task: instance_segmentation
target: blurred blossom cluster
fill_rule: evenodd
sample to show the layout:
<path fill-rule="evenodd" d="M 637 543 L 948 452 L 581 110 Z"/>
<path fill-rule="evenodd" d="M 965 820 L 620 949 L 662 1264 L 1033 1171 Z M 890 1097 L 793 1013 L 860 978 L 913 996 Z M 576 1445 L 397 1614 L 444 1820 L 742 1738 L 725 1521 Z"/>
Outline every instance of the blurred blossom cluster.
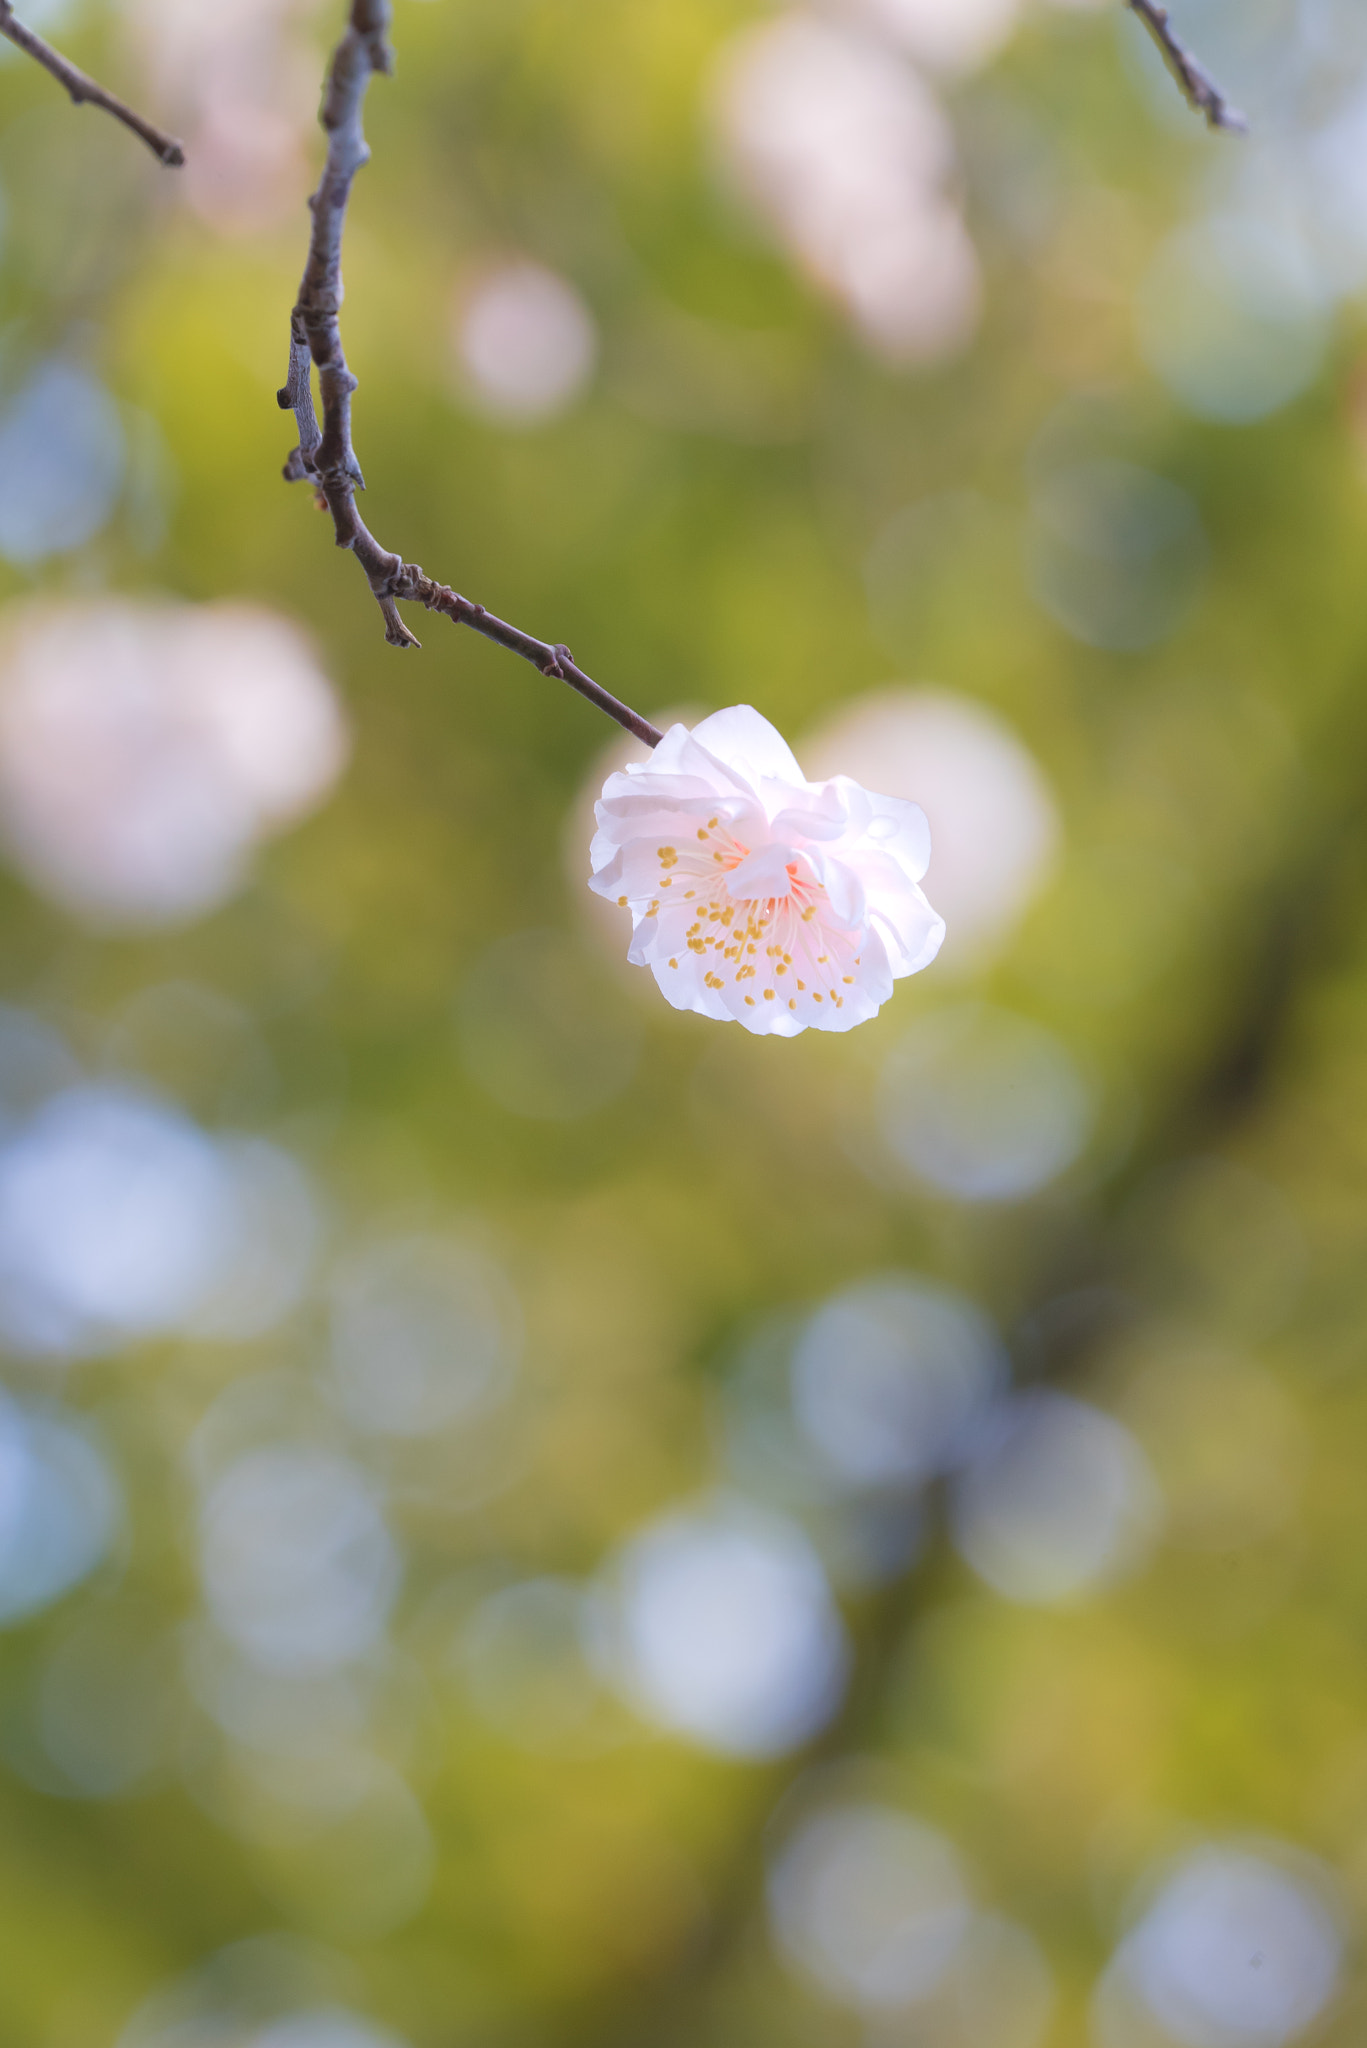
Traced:
<path fill-rule="evenodd" d="M 888 1274 L 853 1285 L 803 1319 L 779 1318 L 745 1341 L 721 1403 L 721 1454 L 730 1489 L 652 1522 L 615 1557 L 580 1623 L 602 1672 L 647 1716 L 727 1755 L 766 1756 L 797 1748 L 836 1714 L 845 1691 L 849 1650 L 830 1587 L 852 1590 L 895 1580 L 917 1559 L 929 1483 L 946 1478 L 952 1535 L 966 1563 L 993 1591 L 1026 1604 L 1067 1602 L 1129 1574 L 1143 1561 L 1160 1525 L 1159 1497 L 1147 1458 L 1121 1422 L 1078 1400 L 1037 1390 L 1011 1396 L 1006 1355 L 990 1320 L 972 1302 L 911 1274 Z"/>
<path fill-rule="evenodd" d="M 598 351 L 598 333 L 592 314 L 571 282 L 546 266 L 523 258 L 485 267 L 463 282 L 453 305 L 452 336 L 459 389 L 476 408 L 502 423 L 533 425 L 558 415 L 580 396 L 592 376 Z"/>
<path fill-rule="evenodd" d="M 10 1351 L 35 1359 L 92 1357 L 177 1330 L 231 1342 L 256 1337 L 282 1320 L 303 1296 L 320 1245 L 320 1219 L 308 1178 L 291 1155 L 263 1138 L 235 1132 L 213 1137 L 172 1105 L 124 1081 L 84 1079 L 59 1040 L 21 1013 L 5 1011 L 0 1016 L 0 1330 Z"/>
<path fill-rule="evenodd" d="M 307 143 L 317 107 L 319 55 L 309 33 L 318 0 L 230 0 L 216 7 L 183 6 L 179 0 L 116 0 L 132 59 L 154 99 L 183 130 L 188 152 L 183 189 L 196 214 L 219 233 L 244 236 L 273 226 L 298 208 L 308 187 Z"/>
<path fill-rule="evenodd" d="M 1211 1843 L 1191 1852 L 1154 1884 L 1154 1895 L 1121 1945 L 1096 1995 L 1093 2032 L 1099 2048 L 1146 2048 L 1150 2042 L 1169 2040 L 1195 2048 L 1214 2041 L 1235 2048 L 1275 2048 L 1302 2035 L 1319 2019 L 1337 1990 L 1343 1959 L 1342 1911 L 1326 1872 L 1281 1845 Z"/>
<path fill-rule="evenodd" d="M 478 1607 L 461 1640 L 466 1680 L 501 1725 L 535 1748 L 577 1740 L 598 1717 L 594 1676 L 650 1722 L 728 1757 L 765 1759 L 797 1750 L 837 1715 L 849 1680 L 850 1644 L 832 1588 L 853 1591 L 898 1579 L 918 1557 L 927 1486 L 946 1477 L 952 1533 L 966 1563 L 993 1591 L 1025 1604 L 1069 1602 L 1127 1575 L 1143 1561 L 1160 1524 L 1159 1496 L 1144 1452 L 1119 1421 L 1078 1400 L 1040 1392 L 1010 1396 L 1006 1356 L 989 1320 L 972 1303 L 910 1275 L 883 1275 L 846 1290 L 802 1321 L 778 1320 L 745 1344 L 722 1401 L 722 1488 L 651 1520 L 608 1557 L 593 1586 L 535 1581 L 500 1590 Z"/>
<path fill-rule="evenodd" d="M 18 1367 L 44 1373 L 31 1392 L 0 1398 L 0 1623 L 15 1625 L 58 1602 L 104 1565 L 114 1574 L 103 1604 L 64 1626 L 33 1685 L 0 1713 L 0 1755 L 30 1785 L 68 1798 L 121 1799 L 163 1779 L 178 1757 L 189 1789 L 215 1820 L 281 1866 L 274 1882 L 312 1899 L 311 1923 L 333 1934 L 375 1935 L 412 1918 L 431 1888 L 432 1830 L 399 1765 L 405 1746 L 393 1738 L 395 1678 L 389 1631 L 406 1564 L 387 1496 L 404 1474 L 379 1449 L 449 1442 L 508 1399 L 522 1341 L 516 1300 L 494 1260 L 456 1232 L 378 1233 L 326 1274 L 320 1201 L 302 1165 L 272 1141 L 235 1132 L 213 1133 L 130 1080 L 86 1079 L 57 1035 L 19 1011 L 0 1015 L 0 1340 Z M 116 1554 L 127 1542 L 126 1488 L 105 1433 L 58 1398 L 58 1369 L 98 1358 L 109 1371 L 149 1339 L 215 1346 L 229 1373 L 184 1446 L 195 1505 L 192 1544 L 204 1609 L 174 1637 L 152 1623 L 138 1599 L 114 1594 Z M 312 1315 L 328 1338 L 313 1372 L 262 1370 L 252 1347 L 292 1324 L 297 1344 Z M 475 1498 L 499 1485 L 484 1456 Z"/>
<path fill-rule="evenodd" d="M 635 1701 L 649 1717 L 727 1755 L 763 1758 L 796 1749 L 827 1723 L 842 1696 L 848 1657 L 844 1633 L 819 1561 L 797 1527 L 745 1504 L 725 1502 L 663 1518 L 631 1541 L 615 1565 L 603 1653 Z"/>
<path fill-rule="evenodd" d="M 1024 1928 L 975 1907 L 961 1859 L 942 1833 L 883 1799 L 852 1797 L 829 1787 L 808 1793 L 805 1812 L 780 1838 L 768 1870 L 767 1894 L 773 1939 L 785 1963 L 829 2000 L 864 2017 L 879 2029 L 913 2020 L 932 2038 L 972 2048 L 1036 2048 L 1048 2032 L 1055 2002 L 1051 1975 L 1038 1945 Z"/>
<path fill-rule="evenodd" d="M 1057 807 L 1043 772 L 1023 742 L 997 714 L 966 696 L 943 689 L 897 687 L 873 692 L 843 705 L 801 744 L 807 772 L 817 779 L 842 772 L 884 792 L 918 802 L 927 815 L 932 843 L 925 888 L 946 921 L 946 942 L 937 962 L 937 977 L 979 967 L 1004 946 L 1055 866 L 1061 833 Z"/>
<path fill-rule="evenodd" d="M 52 1098 L 0 1144 L 0 1325 L 11 1347 L 33 1356 L 98 1355 L 125 1342 L 179 1327 L 232 1338 L 254 1336 L 284 1315 L 299 1296 L 316 1248 L 317 1224 L 306 1181 L 289 1157 L 259 1138 L 234 1138 L 215 1142 L 172 1109 L 117 1088 L 79 1085 Z"/>
<path fill-rule="evenodd" d="M 859 334 L 879 354 L 895 362 L 927 362 L 961 350 L 975 327 L 981 290 L 977 260 L 952 189 L 953 132 L 932 88 L 879 27 L 905 34 L 911 48 L 936 42 L 965 55 L 978 38 L 958 35 L 948 10 L 888 4 L 851 21 L 795 10 L 740 33 L 721 56 L 713 91 L 715 126 L 726 174 L 783 241 L 806 272 L 844 307 Z"/>
<path fill-rule="evenodd" d="M 840 11 L 852 18 L 870 21 L 932 72 L 953 75 L 974 71 L 994 57 L 1012 34 L 1021 0 L 950 0 L 836 0 Z"/>
<path fill-rule="evenodd" d="M 239 885 L 254 845 L 311 810 L 332 785 L 346 761 L 347 737 L 340 709 L 307 641 L 290 622 L 263 610 L 233 604 L 199 608 L 109 599 L 92 603 L 33 602 L 9 611 L 0 625 L 0 829 L 27 876 L 55 901 L 101 925 L 134 927 L 186 921 L 219 904 Z"/>
<path fill-rule="evenodd" d="M 0 1401 L 0 1615 L 11 1625 L 54 1604 L 110 1557 L 126 1528 L 125 1489 L 103 1431 L 62 1404 L 60 1367 L 174 1335 L 241 1345 L 276 1327 L 298 1307 L 310 1282 L 321 1239 L 318 1209 L 305 1172 L 291 1156 L 264 1139 L 235 1134 L 213 1137 L 172 1106 L 126 1084 L 84 1080 L 59 1038 L 19 1012 L 4 1011 L 0 1023 L 0 1336 L 8 1356 L 42 1372 L 26 1393 Z M 61 1638 L 34 1705 L 44 1762 L 29 1758 L 22 1733 L 4 1736 L 11 1763 L 42 1786 L 97 1797 L 117 1796 L 160 1764 L 171 1688 L 164 1645 L 145 1626 L 95 1616 Z"/>
<path fill-rule="evenodd" d="M 926 1486 L 944 1477 L 951 1534 L 965 1561 L 995 1592 L 1024 1603 L 1064 1602 L 1125 1575 L 1143 1561 L 1161 1523 L 1160 1500 L 1148 1460 L 1127 1427 L 1088 1404 L 1038 1388 L 1011 1395 L 1007 1355 L 989 1318 L 972 1301 L 911 1273 L 872 1276 L 844 1290 L 804 1319 L 778 1318 L 745 1341 L 721 1410 L 724 1457 L 737 1479 L 807 1523 L 838 1582 L 858 1587 L 898 1577 L 920 1549 Z"/>

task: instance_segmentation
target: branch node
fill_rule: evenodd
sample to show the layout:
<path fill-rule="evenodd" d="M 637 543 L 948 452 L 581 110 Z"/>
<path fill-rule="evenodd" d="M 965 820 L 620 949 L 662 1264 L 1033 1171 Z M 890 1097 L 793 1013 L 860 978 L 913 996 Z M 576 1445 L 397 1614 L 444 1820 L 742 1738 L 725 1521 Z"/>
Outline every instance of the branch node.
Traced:
<path fill-rule="evenodd" d="M 388 595 L 378 595 L 378 600 L 386 626 L 386 642 L 402 650 L 410 648 L 420 649 L 421 643 L 402 620 L 393 597 Z"/>
<path fill-rule="evenodd" d="M 346 363 L 340 328 L 343 235 L 354 174 L 368 159 L 361 114 L 371 76 L 393 71 L 387 33 L 391 16 L 390 0 L 351 0 L 348 29 L 333 55 L 320 119 L 328 137 L 327 164 L 309 203 L 313 222 L 304 276 L 292 315 L 289 378 L 277 395 L 278 406 L 295 414 L 300 441 L 283 469 L 287 481 L 310 480 L 319 505 L 331 511 L 337 546 L 356 554 L 383 617 L 386 643 L 402 650 L 422 645 L 400 617 L 398 601 L 419 603 L 473 629 L 570 686 L 646 744 L 655 745 L 662 737 L 654 727 L 575 667 L 568 646 L 552 646 L 512 626 L 383 548 L 360 518 L 355 496 L 366 484 L 352 444 L 352 398 L 358 382 Z M 311 370 L 317 368 L 323 425 L 315 412 Z"/>

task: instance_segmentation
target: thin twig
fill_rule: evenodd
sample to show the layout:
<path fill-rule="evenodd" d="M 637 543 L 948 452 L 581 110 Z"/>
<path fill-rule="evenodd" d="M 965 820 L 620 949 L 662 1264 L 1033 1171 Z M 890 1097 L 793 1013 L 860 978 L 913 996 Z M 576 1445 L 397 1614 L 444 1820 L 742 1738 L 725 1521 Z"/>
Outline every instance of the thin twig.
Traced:
<path fill-rule="evenodd" d="M 15 17 L 11 0 L 0 0 L 0 33 L 51 73 L 65 89 L 75 104 L 89 104 L 105 110 L 139 137 L 165 166 L 178 168 L 185 164 L 185 152 L 182 144 L 147 121 L 125 103 L 82 72 L 44 40 Z"/>
<path fill-rule="evenodd" d="M 1235 133 L 1247 133 L 1248 124 L 1245 116 L 1227 100 L 1212 78 L 1178 39 L 1171 27 L 1167 10 L 1153 0 L 1125 0 L 1127 4 L 1148 31 L 1167 67 L 1192 109 L 1203 115 L 1209 127 Z"/>
<path fill-rule="evenodd" d="M 358 382 L 346 363 L 340 331 L 343 231 L 354 175 L 370 159 L 361 116 L 371 77 L 392 72 L 390 0 L 351 0 L 349 26 L 333 56 L 320 119 L 328 139 L 328 157 L 318 189 L 310 200 L 313 222 L 308 258 L 292 318 L 289 374 L 277 402 L 295 414 L 299 440 L 283 471 L 287 481 L 309 481 L 332 516 L 338 546 L 350 550 L 360 562 L 384 618 L 388 643 L 402 649 L 420 645 L 399 614 L 399 601 L 417 603 L 479 633 L 529 661 L 545 675 L 566 682 L 649 747 L 659 743 L 661 732 L 578 669 L 564 644 L 549 644 L 508 624 L 381 546 L 360 517 L 355 494 L 366 485 L 352 445 L 351 402 Z M 310 371 L 316 367 L 322 404 L 321 428 L 314 405 Z"/>

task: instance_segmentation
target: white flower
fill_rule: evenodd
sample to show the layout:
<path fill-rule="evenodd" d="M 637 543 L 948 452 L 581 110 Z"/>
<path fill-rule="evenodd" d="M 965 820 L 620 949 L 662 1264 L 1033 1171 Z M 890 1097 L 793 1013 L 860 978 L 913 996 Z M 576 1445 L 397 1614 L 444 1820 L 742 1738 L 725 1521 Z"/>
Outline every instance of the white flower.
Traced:
<path fill-rule="evenodd" d="M 682 724 L 671 727 L 648 760 L 609 776 L 597 808 L 590 887 L 633 911 L 632 962 L 649 966 L 670 1004 L 721 1020 L 735 1019 L 757 1034 L 795 1036 L 810 1025 L 841 1032 L 875 1015 L 897 980 L 927 966 L 940 948 L 945 926 L 917 886 L 931 856 L 928 823 L 917 804 L 868 792 L 847 776 L 809 784 L 781 735 L 750 706 L 737 706 L 709 716 L 691 734 Z"/>

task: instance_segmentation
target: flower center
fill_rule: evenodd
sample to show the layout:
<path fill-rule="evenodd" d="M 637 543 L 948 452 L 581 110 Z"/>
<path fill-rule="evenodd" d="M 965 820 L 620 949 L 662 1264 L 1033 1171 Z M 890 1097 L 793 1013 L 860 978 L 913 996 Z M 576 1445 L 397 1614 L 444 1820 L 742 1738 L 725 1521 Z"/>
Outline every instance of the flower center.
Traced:
<path fill-rule="evenodd" d="M 843 1008 L 843 990 L 854 983 L 861 934 L 827 924 L 822 914 L 828 901 L 825 887 L 805 873 L 797 859 L 772 862 L 765 879 L 775 885 L 762 894 L 733 894 L 728 879 L 752 856 L 718 816 L 696 833 L 696 846 L 659 846 L 660 891 L 681 887 L 683 901 L 694 905 L 694 920 L 685 933 L 685 945 L 698 959 L 710 962 L 706 985 L 721 990 L 728 978 L 745 989 L 745 1003 L 785 1001 L 795 1011 L 802 995 Z M 662 900 L 656 897 L 645 915 L 658 916 Z"/>

